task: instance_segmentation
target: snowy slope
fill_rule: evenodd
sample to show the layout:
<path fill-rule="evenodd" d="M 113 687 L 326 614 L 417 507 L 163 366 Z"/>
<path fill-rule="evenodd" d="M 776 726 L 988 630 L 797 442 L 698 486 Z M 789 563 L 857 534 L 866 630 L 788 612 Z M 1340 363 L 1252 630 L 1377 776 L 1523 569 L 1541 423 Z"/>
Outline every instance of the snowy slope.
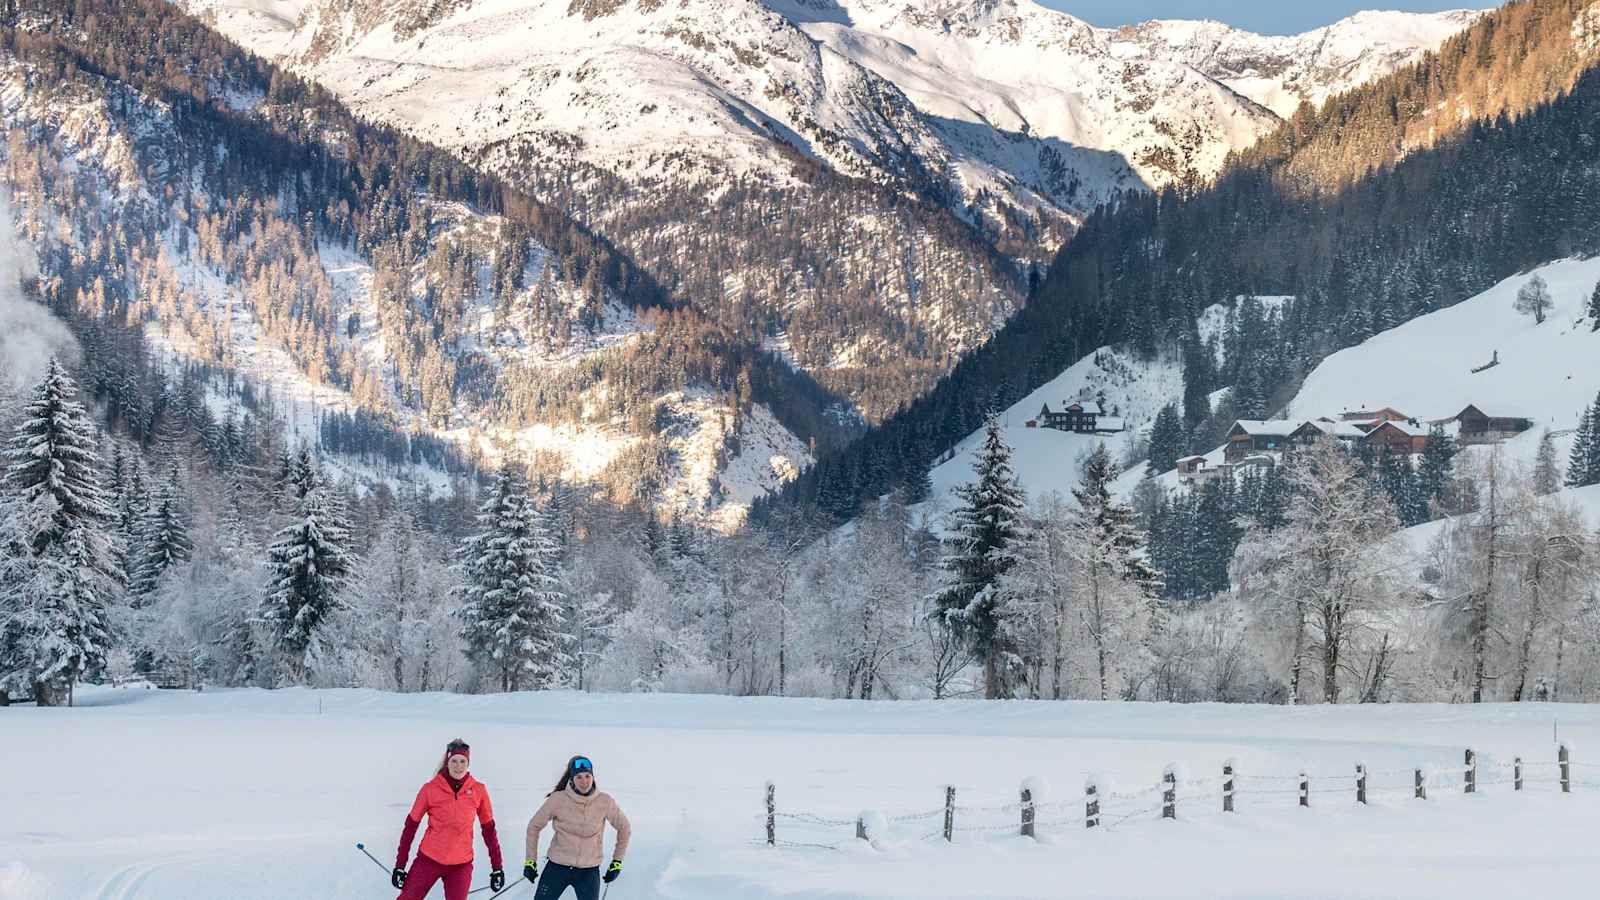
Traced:
<path fill-rule="evenodd" d="M 1027 0 L 571 0 L 406 0 L 176 0 L 248 47 L 317 78 L 370 117 L 395 123 L 439 144 L 503 160 L 576 158 L 637 179 L 691 168 L 785 179 L 784 143 L 849 174 L 895 184 L 930 183 L 947 192 L 958 209 L 987 194 L 1018 208 L 1076 216 L 1117 189 L 1167 183 L 1189 163 L 1203 175 L 1216 171 L 1227 152 L 1253 143 L 1301 98 L 1317 100 L 1405 64 L 1467 24 L 1473 14 L 1367 14 L 1294 38 L 1263 37 L 1212 23 L 1154 22 L 1134 29 L 1104 30 Z"/>
<path fill-rule="evenodd" d="M 1000 414 L 1005 438 L 1014 451 L 1012 465 L 1030 499 L 1055 491 L 1065 496 L 1078 481 L 1082 461 L 1098 445 L 1105 444 L 1118 462 L 1124 460 L 1131 444 L 1138 440 L 1164 405 L 1182 397 L 1182 365 L 1176 360 L 1142 361 L 1122 349 L 1106 347 L 1080 361 Z M 1104 394 L 1106 409 L 1114 408 L 1125 419 L 1127 431 L 1101 436 L 1026 427 L 1026 422 L 1036 417 L 1045 402 L 1058 411 L 1066 402 L 1083 397 L 1094 399 Z M 926 504 L 928 511 L 947 511 L 955 506 L 955 488 L 974 480 L 974 466 L 984 438 L 981 428 L 961 441 L 930 470 L 933 492 Z"/>
<path fill-rule="evenodd" d="M 1599 259 L 1557 261 L 1506 279 L 1487 291 L 1451 307 L 1410 321 L 1328 357 L 1309 375 L 1288 408 L 1288 417 L 1336 416 L 1342 410 L 1391 406 L 1422 420 L 1453 416 L 1470 402 L 1491 415 L 1525 417 L 1534 421 L 1534 428 L 1504 446 L 1509 456 L 1531 462 L 1544 427 L 1558 433 L 1575 428 L 1580 413 L 1600 392 L 1600 335 L 1582 318 L 1586 302 L 1600 278 Z M 1513 310 L 1516 292 L 1535 273 L 1546 279 L 1555 305 L 1543 325 Z M 1490 362 L 1498 353 L 1499 365 L 1474 374 L 1471 370 Z"/>
<path fill-rule="evenodd" d="M 601 787 L 616 796 L 634 824 L 631 848 L 610 897 L 661 900 L 972 900 L 996 898 L 1326 898 L 1498 900 L 1512 895 L 1571 900 L 1591 896 L 1600 868 L 1590 837 L 1600 825 L 1600 787 L 1593 782 L 1590 748 L 1600 746 L 1600 708 L 1575 704 L 1391 705 L 1290 707 L 1010 701 L 875 702 L 632 694 L 394 695 L 367 691 L 229 690 L 202 693 L 82 688 L 75 710 L 3 709 L 10 778 L 0 810 L 0 895 L 10 900 L 109 898 L 177 900 L 352 900 L 393 896 L 386 874 L 353 847 L 360 840 L 387 866 L 410 799 L 436 766 L 439 746 L 458 734 L 473 744 L 472 770 L 492 794 L 502 842 L 514 875 L 526 822 L 571 752 L 593 757 Z M 819 826 L 780 817 L 779 839 L 808 846 L 761 846 L 763 784 L 770 779 L 781 814 L 809 813 L 839 823 Z M 1031 775 L 1042 792 L 1037 841 L 1016 836 L 1017 786 Z M 1154 785 L 1169 762 L 1181 772 L 1177 821 L 1161 821 Z M 1560 737 L 1574 744 L 1574 792 L 1556 790 L 1552 718 L 1558 715 Z M 1083 828 L 1082 784 L 1092 772 L 1107 793 L 1098 829 Z M 1468 745 L 1480 753 L 1480 792 L 1469 799 L 1453 773 Z M 891 820 L 874 848 L 853 840 L 853 820 L 866 809 Z M 1217 775 L 1229 759 L 1241 774 L 1235 814 L 1221 813 Z M 938 837 L 945 784 L 957 789 L 956 837 L 950 845 Z M 1413 766 L 1437 767 L 1426 803 L 1409 797 Z M 1355 805 L 1351 773 L 1359 760 L 1371 769 L 1369 806 Z M 1527 791 L 1513 793 L 1503 766 L 1515 755 L 1527 761 Z M 1309 808 L 1296 807 L 1294 773 L 1313 775 Z M 488 881 L 488 856 L 477 841 L 474 886 Z"/>

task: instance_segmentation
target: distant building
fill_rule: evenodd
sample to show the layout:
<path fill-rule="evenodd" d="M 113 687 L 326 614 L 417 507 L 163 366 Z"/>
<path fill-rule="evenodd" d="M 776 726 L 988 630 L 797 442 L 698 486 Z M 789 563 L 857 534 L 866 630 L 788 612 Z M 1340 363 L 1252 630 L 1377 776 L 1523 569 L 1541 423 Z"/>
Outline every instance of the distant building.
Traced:
<path fill-rule="evenodd" d="M 1290 446 L 1297 449 L 1308 447 L 1324 438 L 1332 438 L 1347 447 L 1351 446 L 1367 437 L 1368 431 L 1355 422 L 1348 421 L 1334 422 L 1324 418 L 1305 422 L 1297 427 L 1290 435 Z"/>
<path fill-rule="evenodd" d="M 1384 421 L 1365 436 L 1365 443 L 1376 452 L 1400 455 L 1408 455 L 1425 452 L 1429 438 L 1429 429 L 1415 420 Z"/>
<path fill-rule="evenodd" d="M 1499 442 L 1515 436 L 1532 428 L 1533 421 L 1525 417 L 1491 416 L 1474 405 L 1469 404 L 1460 412 L 1444 422 L 1456 422 L 1459 426 L 1458 438 L 1462 444 L 1478 444 Z"/>
<path fill-rule="evenodd" d="M 1120 417 L 1106 415 L 1103 400 L 1075 400 L 1069 402 L 1058 411 L 1052 410 L 1047 402 L 1043 404 L 1040 412 L 1029 427 L 1041 427 L 1077 433 L 1115 433 L 1125 429 L 1125 421 Z"/>
<path fill-rule="evenodd" d="M 1364 410 L 1346 411 L 1340 414 L 1341 421 L 1354 422 L 1373 423 L 1387 421 L 1403 421 L 1412 418 L 1404 413 L 1391 407 L 1382 407 L 1375 410 Z"/>
<path fill-rule="evenodd" d="M 1302 423 L 1289 420 L 1237 420 L 1228 433 L 1224 455 L 1227 462 L 1236 463 L 1251 455 L 1265 451 L 1281 452 L 1289 446 L 1291 436 Z"/>

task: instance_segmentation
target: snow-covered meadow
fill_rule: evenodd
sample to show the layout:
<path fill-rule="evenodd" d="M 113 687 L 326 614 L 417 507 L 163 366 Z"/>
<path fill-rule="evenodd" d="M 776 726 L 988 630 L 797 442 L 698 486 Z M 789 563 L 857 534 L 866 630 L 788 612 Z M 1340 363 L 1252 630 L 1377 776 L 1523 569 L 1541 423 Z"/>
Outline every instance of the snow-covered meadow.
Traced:
<path fill-rule="evenodd" d="M 0 709 L 6 802 L 0 806 L 0 898 L 392 898 L 385 874 L 355 851 L 360 840 L 387 862 L 411 798 L 449 738 L 462 735 L 474 745 L 473 772 L 491 789 L 510 870 L 520 868 L 522 826 L 571 753 L 586 752 L 635 823 L 633 848 L 610 898 L 848 898 L 1241 897 L 1264 898 L 1590 896 L 1600 868 L 1590 837 L 1600 822 L 1600 757 L 1600 707 L 1562 704 L 1308 707 L 957 701 L 896 703 L 652 695 L 521 694 L 480 696 L 306 690 L 173 692 L 84 688 L 78 709 Z M 864 810 L 880 811 L 891 823 L 875 848 L 853 839 L 854 824 L 825 827 L 779 818 L 779 840 L 837 847 L 762 847 L 762 785 L 775 781 L 779 811 L 851 823 Z M 1019 784 L 1030 775 L 1048 784 L 1035 841 L 1014 834 L 1015 805 Z M 1181 771 L 1177 822 L 1160 821 L 1154 785 L 1169 762 Z M 1083 829 L 1082 786 L 1091 773 L 1101 776 L 1104 828 Z M 1554 783 L 1557 736 L 1573 745 L 1573 794 L 1562 796 Z M 1467 798 L 1455 771 L 1468 745 L 1480 752 L 1480 793 Z M 937 837 L 945 783 L 957 788 L 956 841 L 949 846 Z M 1237 813 L 1222 814 L 1217 777 L 1230 758 L 1238 770 Z M 1359 760 L 1373 771 L 1369 806 L 1354 803 L 1353 768 Z M 1411 769 L 1436 766 L 1428 801 L 1411 799 Z M 1503 765 L 1519 754 L 1527 761 L 1527 790 L 1516 795 Z M 1293 774 L 1312 773 L 1311 807 L 1298 809 Z M 476 885 L 487 884 L 488 863 L 480 846 Z"/>

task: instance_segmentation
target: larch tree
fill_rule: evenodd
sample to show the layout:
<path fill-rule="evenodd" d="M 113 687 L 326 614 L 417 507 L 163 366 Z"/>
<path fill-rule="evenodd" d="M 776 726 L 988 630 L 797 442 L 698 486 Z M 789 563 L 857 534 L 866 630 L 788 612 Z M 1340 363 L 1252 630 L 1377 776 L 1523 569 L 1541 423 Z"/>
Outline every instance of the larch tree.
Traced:
<path fill-rule="evenodd" d="M 1553 301 L 1546 281 L 1539 275 L 1535 274 L 1531 279 L 1519 288 L 1514 305 L 1517 312 L 1534 317 L 1536 324 L 1542 324 L 1546 319 L 1548 313 L 1553 307 Z"/>
<path fill-rule="evenodd" d="M 1235 557 L 1235 577 L 1260 599 L 1262 614 L 1290 630 L 1287 695 L 1292 704 L 1301 698 L 1304 662 L 1314 652 L 1321 658 L 1323 702 L 1340 702 L 1340 675 L 1351 668 L 1362 637 L 1380 632 L 1397 600 L 1396 579 L 1400 550 L 1393 537 L 1400 523 L 1393 504 L 1351 456 L 1328 438 L 1294 454 L 1288 474 L 1292 497 L 1283 526 L 1273 531 L 1252 524 Z"/>
<path fill-rule="evenodd" d="M 1555 494 L 1560 488 L 1562 479 L 1558 467 L 1553 435 L 1547 427 L 1542 433 L 1537 447 L 1534 474 L 1534 485 L 1536 492 L 1542 495 Z"/>

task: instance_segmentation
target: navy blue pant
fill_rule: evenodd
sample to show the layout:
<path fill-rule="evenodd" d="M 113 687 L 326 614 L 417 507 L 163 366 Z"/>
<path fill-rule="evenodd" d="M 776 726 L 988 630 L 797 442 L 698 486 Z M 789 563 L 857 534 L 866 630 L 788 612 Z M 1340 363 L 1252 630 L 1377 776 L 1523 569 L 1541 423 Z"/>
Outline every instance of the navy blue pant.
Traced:
<path fill-rule="evenodd" d="M 546 867 L 540 874 L 534 900 L 558 900 L 570 885 L 578 900 L 598 900 L 601 884 L 601 867 L 579 868 L 566 866 L 548 861 Z"/>

